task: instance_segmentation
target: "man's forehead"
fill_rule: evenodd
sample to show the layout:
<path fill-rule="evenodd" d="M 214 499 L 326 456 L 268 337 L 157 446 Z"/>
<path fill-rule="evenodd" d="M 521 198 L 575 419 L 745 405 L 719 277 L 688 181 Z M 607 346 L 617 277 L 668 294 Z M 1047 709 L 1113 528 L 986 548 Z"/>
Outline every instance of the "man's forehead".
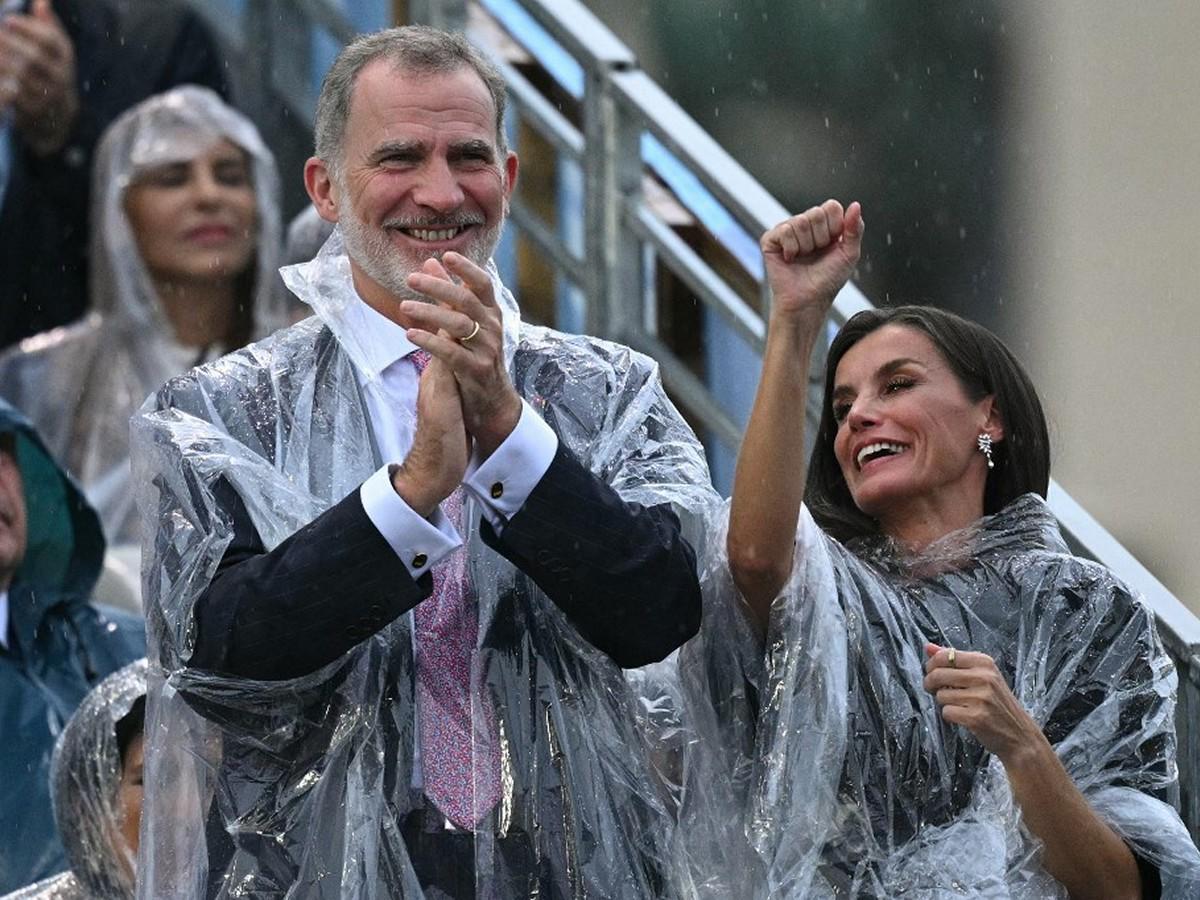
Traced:
<path fill-rule="evenodd" d="M 377 59 L 365 66 L 356 79 L 352 93 L 349 114 L 352 121 L 356 112 L 380 111 L 385 108 L 411 112 L 424 108 L 435 109 L 453 100 L 466 106 L 493 122 L 495 117 L 495 104 L 487 85 L 476 71 L 466 64 L 445 70 L 425 71 L 399 66 L 387 59 Z"/>

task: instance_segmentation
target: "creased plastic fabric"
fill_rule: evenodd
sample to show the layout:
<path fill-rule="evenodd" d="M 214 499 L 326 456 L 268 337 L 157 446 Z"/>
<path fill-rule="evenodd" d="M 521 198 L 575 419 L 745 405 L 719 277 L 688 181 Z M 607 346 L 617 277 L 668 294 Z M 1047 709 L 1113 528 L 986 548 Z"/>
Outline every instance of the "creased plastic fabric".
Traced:
<path fill-rule="evenodd" d="M 337 232 L 314 262 L 284 271 L 287 282 L 319 315 L 172 382 L 134 421 L 135 455 L 144 518 L 156 528 L 144 576 L 151 640 L 149 827 L 140 896 L 420 898 L 398 823 L 419 802 L 411 786 L 414 715 L 411 616 L 403 616 L 320 672 L 286 683 L 250 683 L 189 669 L 193 602 L 211 577 L 231 536 L 212 492 L 215 479 L 225 477 L 243 500 L 268 550 L 354 489 L 380 465 L 353 366 L 374 375 L 342 327 L 345 310 L 357 302 Z M 499 718 L 502 790 L 494 829 L 474 836 L 478 897 L 534 896 L 527 872 L 541 873 L 541 896 L 628 898 L 674 897 L 669 853 L 675 830 L 666 771 L 647 742 L 650 701 L 638 698 L 639 684 L 585 642 L 533 582 L 484 545 L 473 530 L 468 536 L 469 566 L 480 609 L 479 666 Z M 702 450 L 662 391 L 653 362 L 621 346 L 526 325 L 492 270 L 505 321 L 505 348 L 515 386 L 582 462 L 633 502 L 674 505 L 686 524 L 713 498 Z M 497 851 L 494 834 L 530 836 L 533 860 L 509 859 Z M 239 848 L 218 864 L 217 833 Z M 468 502 L 464 521 L 480 519 Z"/>
<path fill-rule="evenodd" d="M 109 675 L 86 696 L 58 738 L 51 766 L 51 785 L 56 823 L 71 869 L 8 896 L 4 900 L 122 900 L 134 897 L 133 876 L 136 866 L 135 854 L 125 844 L 119 833 L 122 821 L 118 798 L 123 765 L 115 726 L 146 693 L 146 659 L 138 660 Z"/>
<path fill-rule="evenodd" d="M 1177 792 L 1174 721 L 1175 672 L 1159 641 L 1149 610 L 1103 567 L 1070 555 L 1042 500 L 1029 494 L 971 528 L 948 536 L 914 559 L 884 540 L 856 542 L 850 549 L 827 537 L 802 509 L 793 576 L 773 607 L 765 658 L 744 635 L 741 643 L 705 628 L 704 640 L 689 647 L 688 689 L 698 711 L 697 727 L 722 736 L 747 815 L 725 831 L 712 827 L 702 791 L 687 818 L 693 830 L 693 867 L 718 896 L 817 898 L 1066 897 L 1064 889 L 1040 866 L 1040 844 L 1023 828 L 1003 768 L 966 730 L 942 721 L 935 700 L 922 688 L 925 641 L 988 653 L 1051 742 L 1071 777 L 1097 812 L 1146 860 L 1158 867 L 1168 900 L 1200 897 L 1200 857 L 1170 802 Z M 712 535 L 705 575 L 706 613 L 737 604 L 720 534 Z M 741 688 L 714 694 L 710 684 L 724 681 Z M 726 527 L 719 514 L 713 532 Z"/>
<path fill-rule="evenodd" d="M 145 169 L 197 157 L 225 138 L 248 153 L 257 201 L 258 243 L 252 294 L 255 337 L 263 336 L 285 323 L 281 298 L 273 288 L 279 241 L 278 179 L 273 158 L 252 123 L 205 87 L 184 86 L 151 98 L 123 114 L 107 129 L 97 152 L 93 173 L 90 293 L 92 312 L 79 322 L 32 337 L 0 356 L 0 393 L 32 419 L 51 450 L 82 486 L 100 515 L 110 545 L 137 543 L 137 515 L 129 478 L 129 419 L 151 392 L 194 362 L 199 349 L 178 345 L 142 259 L 125 210 L 124 195 L 136 176 Z"/>

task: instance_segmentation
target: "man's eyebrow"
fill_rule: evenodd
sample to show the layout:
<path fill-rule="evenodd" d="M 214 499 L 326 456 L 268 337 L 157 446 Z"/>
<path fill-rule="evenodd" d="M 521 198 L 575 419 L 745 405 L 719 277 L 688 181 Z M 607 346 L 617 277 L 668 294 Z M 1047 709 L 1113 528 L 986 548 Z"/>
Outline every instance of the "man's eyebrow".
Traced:
<path fill-rule="evenodd" d="M 926 364 L 921 360 L 909 357 L 900 357 L 884 363 L 876 370 L 875 377 L 879 378 L 888 376 L 907 365 L 915 364 L 925 368 Z M 831 395 L 831 399 L 836 400 L 854 396 L 855 392 L 850 386 L 843 384 L 835 387 Z"/>
<path fill-rule="evenodd" d="M 405 141 L 391 141 L 385 142 L 376 147 L 372 153 L 370 158 L 373 163 L 390 157 L 399 157 L 415 159 L 423 155 L 425 151 L 425 146 L 422 142 L 413 140 Z"/>
<path fill-rule="evenodd" d="M 469 155 L 485 156 L 489 159 L 494 158 L 495 150 L 492 144 L 488 141 L 480 139 L 470 139 L 453 143 L 449 149 L 449 156 L 454 159 Z"/>

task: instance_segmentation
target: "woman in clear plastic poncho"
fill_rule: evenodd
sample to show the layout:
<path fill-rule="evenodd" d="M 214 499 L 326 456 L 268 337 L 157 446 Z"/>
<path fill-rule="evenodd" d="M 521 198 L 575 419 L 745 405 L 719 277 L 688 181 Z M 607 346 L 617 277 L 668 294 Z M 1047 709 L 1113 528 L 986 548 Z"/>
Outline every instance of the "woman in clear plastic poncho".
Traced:
<path fill-rule="evenodd" d="M 278 182 L 274 162 L 253 124 L 208 89 L 188 85 L 146 100 L 117 119 L 103 136 L 95 161 L 90 261 L 92 313 L 80 322 L 27 339 L 0 358 L 0 392 L 34 421 L 50 449 L 79 481 L 101 517 L 110 546 L 137 543 L 136 513 L 129 481 L 128 420 L 147 395 L 172 376 L 265 334 L 281 324 L 280 297 L 272 287 L 279 241 Z"/>
<path fill-rule="evenodd" d="M 707 693 L 748 800 L 745 828 L 710 857 L 738 859 L 742 897 L 932 897 L 1200 896 L 1200 859 L 1170 801 L 1176 786 L 1173 716 L 1176 677 L 1144 605 L 1103 567 L 1070 555 L 1042 498 L 1048 485 L 1049 446 L 1038 395 L 1014 358 L 990 332 L 951 315 L 919 306 L 861 313 L 850 320 L 828 350 L 824 406 L 806 483 L 802 462 L 804 411 L 796 404 L 830 304 L 858 259 L 862 210 L 829 201 L 768 231 L 761 243 L 775 299 L 761 383 L 739 460 L 728 524 L 728 558 L 711 558 L 705 578 L 714 606 L 741 594 L 747 619 L 766 640 L 734 652 L 727 632 L 708 634 L 702 684 L 732 684 L 739 665 L 758 691 Z"/>
<path fill-rule="evenodd" d="M 142 795 L 142 752 L 147 663 L 142 658 L 111 674 L 89 692 L 66 725 L 57 742 L 51 766 L 51 785 L 56 823 L 70 864 L 70 870 L 8 895 L 4 900 L 133 900 Z"/>

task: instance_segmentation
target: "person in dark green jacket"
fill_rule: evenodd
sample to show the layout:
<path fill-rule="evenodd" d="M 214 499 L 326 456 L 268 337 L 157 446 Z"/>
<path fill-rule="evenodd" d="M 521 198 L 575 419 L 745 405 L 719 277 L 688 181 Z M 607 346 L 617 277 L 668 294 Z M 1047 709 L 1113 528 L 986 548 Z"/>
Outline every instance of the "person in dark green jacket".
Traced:
<path fill-rule="evenodd" d="M 105 545 L 98 517 L 71 479 L 57 466 L 26 418 L 0 399 L 0 895 L 64 869 L 66 862 L 55 828 L 49 789 L 49 766 L 56 738 L 84 695 L 108 674 L 146 653 L 143 621 L 137 616 L 92 604 L 91 597 L 102 566 Z"/>

